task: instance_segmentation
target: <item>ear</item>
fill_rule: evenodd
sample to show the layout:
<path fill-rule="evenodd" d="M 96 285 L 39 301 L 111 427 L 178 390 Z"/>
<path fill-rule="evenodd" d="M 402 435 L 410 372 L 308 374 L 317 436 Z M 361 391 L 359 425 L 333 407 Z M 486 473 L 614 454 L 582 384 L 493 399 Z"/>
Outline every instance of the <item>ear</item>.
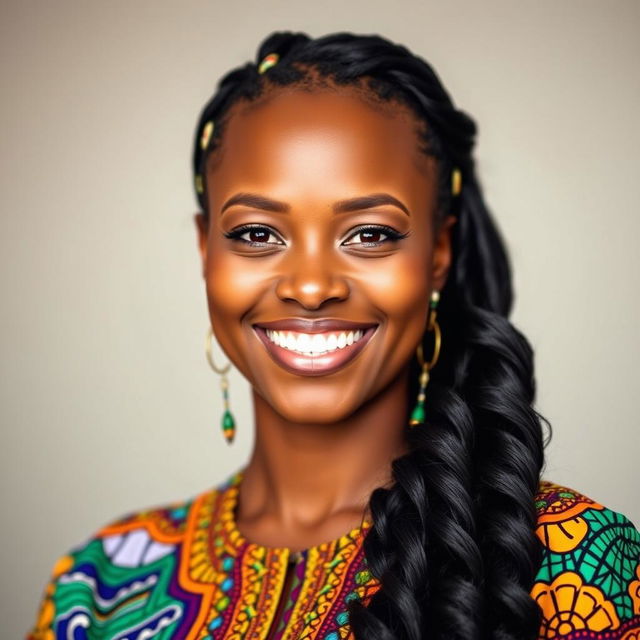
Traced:
<path fill-rule="evenodd" d="M 436 234 L 433 255 L 433 265 L 432 280 L 433 288 L 440 291 L 444 288 L 450 268 L 452 255 L 451 242 L 451 230 L 453 226 L 458 220 L 455 216 L 450 215 L 445 217 L 440 224 Z"/>
<path fill-rule="evenodd" d="M 201 258 L 202 268 L 202 276 L 205 277 L 206 273 L 208 229 L 209 229 L 208 220 L 203 212 L 199 212 L 193 215 L 197 230 L 197 235 L 198 247 Z"/>

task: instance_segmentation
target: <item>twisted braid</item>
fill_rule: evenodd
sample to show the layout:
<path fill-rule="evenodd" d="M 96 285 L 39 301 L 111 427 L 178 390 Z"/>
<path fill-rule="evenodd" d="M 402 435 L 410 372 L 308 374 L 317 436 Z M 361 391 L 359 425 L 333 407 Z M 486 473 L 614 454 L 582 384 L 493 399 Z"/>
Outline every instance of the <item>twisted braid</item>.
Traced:
<path fill-rule="evenodd" d="M 542 423 L 550 424 L 531 407 L 535 397 L 532 349 L 524 336 L 508 321 L 513 299 L 510 266 L 504 242 L 484 202 L 471 157 L 477 129 L 473 120 L 455 106 L 431 66 L 404 47 L 376 35 L 358 36 L 344 31 L 312 40 L 305 33 L 274 32 L 261 43 L 255 60 L 226 74 L 199 118 L 192 162 L 196 177 L 203 176 L 206 162 L 214 162 L 232 107 L 241 101 L 254 102 L 279 87 L 293 85 L 303 88 L 347 86 L 360 92 L 363 99 L 388 107 L 395 101 L 409 107 L 422 127 L 419 132 L 422 151 L 436 158 L 438 169 L 438 205 L 434 221 L 435 228 L 449 212 L 459 217 L 452 234 L 452 267 L 441 295 L 438 316 L 442 331 L 442 350 L 427 389 L 425 404 L 426 424 L 407 430 L 408 453 L 392 461 L 392 485 L 375 489 L 369 498 L 373 524 L 364 542 L 364 553 L 372 573 L 382 584 L 367 604 L 356 600 L 349 602 L 349 621 L 356 640 L 484 639 L 511 640 L 537 637 L 542 612 L 529 595 L 543 552 L 535 534 L 536 518 L 534 500 L 544 463 Z M 407 419 L 417 393 L 419 364 L 412 360 Z M 460 168 L 464 184 L 460 197 L 452 197 L 450 185 L 452 167 Z M 279 55 L 279 62 L 262 75 L 257 70 L 259 62 L 272 51 Z M 214 135 L 204 150 L 198 142 L 206 122 L 215 121 Z M 196 196 L 206 216 L 206 183 Z M 423 349 L 429 353 L 429 336 L 425 335 Z"/>

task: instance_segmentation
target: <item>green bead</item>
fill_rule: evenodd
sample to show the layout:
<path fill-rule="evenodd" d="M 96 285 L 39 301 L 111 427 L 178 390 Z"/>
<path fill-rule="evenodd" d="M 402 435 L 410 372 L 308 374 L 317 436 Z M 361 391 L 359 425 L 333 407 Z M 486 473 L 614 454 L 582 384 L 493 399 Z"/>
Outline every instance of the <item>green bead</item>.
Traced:
<path fill-rule="evenodd" d="M 418 403 L 415 407 L 411 415 L 409 423 L 412 425 L 422 423 L 424 422 L 425 416 L 424 406 L 422 403 Z"/>
<path fill-rule="evenodd" d="M 229 410 L 224 411 L 223 419 L 222 423 L 223 425 L 223 429 L 227 430 L 228 429 L 232 429 L 235 427 L 235 423 L 232 415 Z"/>
<path fill-rule="evenodd" d="M 222 424 L 222 429 L 226 439 L 230 444 L 233 440 L 235 435 L 235 422 L 231 413 L 228 409 L 223 413 Z"/>

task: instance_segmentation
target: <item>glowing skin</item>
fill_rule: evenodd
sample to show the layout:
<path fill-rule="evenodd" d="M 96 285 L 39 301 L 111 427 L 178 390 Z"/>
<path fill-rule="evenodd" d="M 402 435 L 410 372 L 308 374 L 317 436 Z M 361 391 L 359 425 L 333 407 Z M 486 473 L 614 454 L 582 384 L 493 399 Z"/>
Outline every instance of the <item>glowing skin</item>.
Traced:
<path fill-rule="evenodd" d="M 390 481 L 390 461 L 405 451 L 403 437 L 409 364 L 426 326 L 430 292 L 443 289 L 451 261 L 450 232 L 454 219 L 450 215 L 434 234 L 433 223 L 436 200 L 435 161 L 419 152 L 414 120 L 401 105 L 390 113 L 380 112 L 346 89 L 340 92 L 288 90 L 250 109 L 235 105 L 221 147 L 206 173 L 210 223 L 200 213 L 195 217 L 211 322 L 217 339 L 227 356 L 253 386 L 256 438 L 239 497 L 237 524 L 247 539 L 259 544 L 300 549 L 338 537 L 359 524 L 371 490 Z M 343 365 L 321 375 L 307 359 L 307 371 L 287 368 L 275 358 L 253 325 L 294 318 L 344 320 L 378 327 L 357 354 Z M 408 210 L 389 204 L 334 213 L 344 200 L 380 193 L 392 195 Z M 282 203 L 287 212 L 266 210 L 257 203 L 222 206 L 239 193 L 250 193 Z M 359 235 L 362 225 L 386 225 L 405 237 L 394 241 L 383 232 Z M 269 243 L 255 246 L 225 236 L 242 225 L 262 225 L 259 229 L 243 230 L 242 239 Z"/>

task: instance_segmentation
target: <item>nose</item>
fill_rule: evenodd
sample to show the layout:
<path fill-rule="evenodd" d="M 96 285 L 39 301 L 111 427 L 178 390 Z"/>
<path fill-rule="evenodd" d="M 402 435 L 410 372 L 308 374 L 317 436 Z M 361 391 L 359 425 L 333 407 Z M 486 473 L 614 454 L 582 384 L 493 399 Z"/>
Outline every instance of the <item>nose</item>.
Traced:
<path fill-rule="evenodd" d="M 276 287 L 276 293 L 282 301 L 294 301 L 308 309 L 317 309 L 330 300 L 340 301 L 346 299 L 351 291 L 344 275 L 339 272 L 338 265 L 315 252 L 314 256 L 306 255 L 301 255 L 294 261 L 286 261 Z"/>

